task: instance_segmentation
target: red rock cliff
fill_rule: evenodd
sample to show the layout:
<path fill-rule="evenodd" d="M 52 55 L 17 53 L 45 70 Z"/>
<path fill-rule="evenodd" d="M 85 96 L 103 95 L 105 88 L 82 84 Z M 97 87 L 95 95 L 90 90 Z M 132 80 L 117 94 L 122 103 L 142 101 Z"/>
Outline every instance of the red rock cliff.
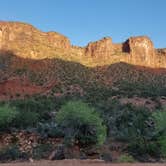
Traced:
<path fill-rule="evenodd" d="M 98 41 L 89 43 L 86 47 L 82 47 L 71 46 L 69 39 L 62 35 L 58 33 L 54 32 L 48 32 L 46 33 L 39 30 L 28 24 L 16 22 L 0 22 L 0 49 L 10 51 L 18 56 L 26 58 L 38 59 L 51 58 L 61 58 L 67 60 L 75 61 L 83 64 L 88 66 L 92 66 L 110 64 L 120 62 L 124 62 L 137 65 L 153 67 L 162 67 L 166 68 L 166 53 L 165 49 L 161 49 L 157 50 L 154 47 L 152 41 L 148 37 L 144 36 L 136 37 L 132 37 L 127 40 L 123 43 L 117 44 L 112 43 L 112 39 L 110 37 L 104 38 Z"/>
<path fill-rule="evenodd" d="M 60 34 L 55 32 L 51 32 L 45 33 L 38 30 L 32 26 L 31 25 L 17 22 L 0 22 L 0 49 L 5 50 L 9 50 L 18 55 L 19 56 L 26 58 L 30 58 L 39 59 L 46 58 L 51 55 L 52 57 L 55 52 L 55 50 L 61 52 L 59 53 L 66 51 L 70 49 L 70 43 L 69 39 L 64 36 Z"/>

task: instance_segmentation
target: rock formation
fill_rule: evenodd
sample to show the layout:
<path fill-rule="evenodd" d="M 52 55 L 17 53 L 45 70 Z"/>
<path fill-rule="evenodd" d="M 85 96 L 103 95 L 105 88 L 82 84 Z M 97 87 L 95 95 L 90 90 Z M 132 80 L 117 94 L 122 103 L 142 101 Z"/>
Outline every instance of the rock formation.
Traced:
<path fill-rule="evenodd" d="M 26 58 L 41 59 L 54 56 L 54 54 L 58 53 L 61 54 L 68 50 L 70 47 L 70 41 L 64 36 L 60 34 L 55 32 L 51 32 L 45 33 L 38 30 L 32 26 L 31 25 L 17 22 L 0 22 L 0 49 L 2 50 L 6 50 L 11 51 L 15 54 L 22 57 Z"/>
<path fill-rule="evenodd" d="M 127 50 L 130 54 L 130 61 L 134 64 L 138 64 L 139 66 L 139 64 L 143 65 L 152 66 L 150 65 L 154 66 L 154 60 L 155 50 L 153 44 L 149 38 L 145 36 L 141 36 L 143 37 L 131 37 L 128 41 L 127 39 L 126 45 L 128 45 L 128 50 Z M 125 47 L 125 44 L 124 45 Z"/>
<path fill-rule="evenodd" d="M 112 39 L 110 38 L 102 38 L 104 39 L 95 42 L 89 43 L 85 49 L 86 49 L 85 53 L 87 57 L 88 56 L 101 58 L 104 57 L 108 57 L 112 55 L 113 49 Z"/>
<path fill-rule="evenodd" d="M 28 24 L 16 22 L 0 22 L 0 50 L 10 51 L 14 54 L 21 57 L 26 58 L 34 59 L 55 58 L 60 58 L 66 60 L 78 62 L 83 64 L 87 66 L 92 66 L 110 64 L 120 62 L 124 62 L 136 65 L 152 67 L 157 68 L 166 68 L 166 49 L 155 49 L 152 42 L 148 37 L 144 36 L 136 37 L 132 37 L 127 40 L 123 43 L 117 44 L 112 43 L 112 39 L 110 37 L 104 38 L 98 41 L 89 43 L 86 47 L 79 47 L 71 45 L 69 39 L 62 35 L 58 33 L 54 32 L 48 32 L 46 33 L 39 30 Z"/>

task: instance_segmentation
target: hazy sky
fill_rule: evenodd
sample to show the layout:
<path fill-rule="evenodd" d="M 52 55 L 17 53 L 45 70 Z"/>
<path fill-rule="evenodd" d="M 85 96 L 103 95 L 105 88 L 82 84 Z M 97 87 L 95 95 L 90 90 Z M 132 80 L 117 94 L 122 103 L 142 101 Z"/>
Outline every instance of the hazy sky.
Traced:
<path fill-rule="evenodd" d="M 99 39 L 105 36 L 111 36 L 114 42 L 121 42 L 126 40 L 129 36 L 146 35 L 150 37 L 153 41 L 156 47 L 166 47 L 166 0 L 0 0 L 0 20 L 20 21 L 29 23 L 33 25 L 41 30 L 46 31 L 56 31 L 61 33 L 70 38 L 72 44 L 77 45 L 84 46 L 90 41 L 94 41 Z"/>

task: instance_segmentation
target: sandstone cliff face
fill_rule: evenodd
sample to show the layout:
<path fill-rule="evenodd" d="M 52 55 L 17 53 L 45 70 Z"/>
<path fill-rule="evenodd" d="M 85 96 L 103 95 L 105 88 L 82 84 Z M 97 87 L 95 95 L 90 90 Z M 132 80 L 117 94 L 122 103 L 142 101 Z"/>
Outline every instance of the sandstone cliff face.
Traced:
<path fill-rule="evenodd" d="M 39 59 L 46 58 L 49 56 L 54 56 L 55 50 L 59 51 L 60 53 L 66 51 L 70 49 L 70 41 L 64 36 L 54 32 L 51 32 L 45 33 L 38 30 L 32 26 L 28 24 L 21 23 L 15 22 L 0 22 L 0 49 L 2 50 L 6 50 L 11 51 L 15 54 L 22 57 L 26 58 L 30 58 Z"/>
<path fill-rule="evenodd" d="M 163 66 L 162 67 L 166 68 L 166 49 L 158 49 L 156 50 L 155 51 L 155 61 L 156 59 L 155 63 L 159 65 L 157 67 Z"/>
<path fill-rule="evenodd" d="M 166 49 L 155 50 L 154 46 L 151 40 L 146 36 L 141 36 L 137 37 L 132 37 L 127 40 L 124 43 L 120 44 L 113 44 L 111 38 L 105 38 L 99 41 L 92 43 L 88 44 L 88 45 L 85 49 L 85 55 L 87 56 L 91 56 L 97 58 L 98 58 L 100 63 L 102 59 L 106 59 L 108 63 L 111 63 L 124 62 L 132 64 L 137 65 L 152 67 L 166 67 Z"/>
<path fill-rule="evenodd" d="M 87 47 L 85 48 L 85 52 L 86 56 L 96 57 L 101 58 L 106 57 L 110 58 L 108 57 L 111 56 L 113 51 L 111 50 L 113 50 L 112 46 L 113 48 L 112 39 L 110 38 L 102 38 L 104 39 L 95 42 L 89 43 Z"/>
<path fill-rule="evenodd" d="M 0 50 L 10 51 L 16 55 L 25 58 L 37 59 L 52 58 L 60 58 L 66 60 L 78 62 L 83 64 L 87 66 L 92 66 L 109 64 L 121 62 L 124 62 L 132 64 L 137 65 L 152 67 L 160 67 L 166 68 L 166 49 L 155 50 L 152 42 L 147 36 L 133 37 L 129 38 L 126 42 L 118 44 L 112 43 L 112 39 L 108 37 L 102 39 L 98 41 L 89 43 L 86 47 L 71 46 L 69 39 L 62 35 L 58 33 L 54 32 L 49 32 L 45 33 L 38 30 L 32 26 L 28 24 L 21 23 L 15 22 L 0 22 Z"/>
<path fill-rule="evenodd" d="M 153 44 L 149 38 L 145 36 L 141 36 L 143 37 L 132 37 L 126 42 L 128 42 L 128 46 L 130 55 L 130 61 L 134 64 L 151 66 L 151 65 L 154 66 L 154 58 L 155 52 Z"/>

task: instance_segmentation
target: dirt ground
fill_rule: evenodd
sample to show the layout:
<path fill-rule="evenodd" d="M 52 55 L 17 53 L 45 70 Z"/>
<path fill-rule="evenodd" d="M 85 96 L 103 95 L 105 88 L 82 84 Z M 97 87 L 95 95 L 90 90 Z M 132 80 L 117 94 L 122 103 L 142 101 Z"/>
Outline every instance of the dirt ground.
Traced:
<path fill-rule="evenodd" d="M 158 164 L 160 163 L 153 164 L 147 163 L 141 164 L 143 163 L 127 164 L 129 163 L 124 164 L 120 164 L 114 163 L 116 164 L 106 163 L 102 161 L 92 160 L 80 161 L 82 160 L 63 160 L 61 161 L 42 161 L 28 162 L 16 163 L 0 164 L 0 166 L 166 166 L 166 162 L 165 164 Z"/>

